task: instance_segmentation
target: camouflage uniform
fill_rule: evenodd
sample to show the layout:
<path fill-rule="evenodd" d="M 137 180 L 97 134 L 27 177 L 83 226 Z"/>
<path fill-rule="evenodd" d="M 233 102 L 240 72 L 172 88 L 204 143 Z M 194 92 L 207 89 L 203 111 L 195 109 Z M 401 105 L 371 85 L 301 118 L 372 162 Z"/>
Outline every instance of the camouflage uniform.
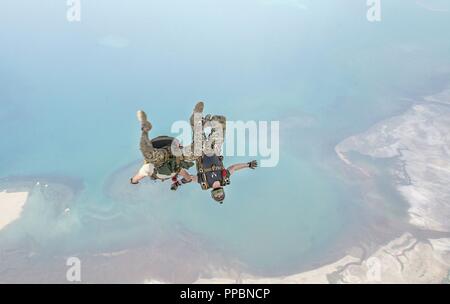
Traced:
<path fill-rule="evenodd" d="M 214 124 L 213 125 L 211 132 L 208 137 L 208 141 L 205 143 L 211 145 L 211 148 L 215 150 L 217 155 L 221 155 L 221 147 L 224 142 L 225 135 L 226 129 L 226 120 L 225 116 L 217 115 L 215 115 L 211 117 L 207 117 L 206 122 L 210 122 Z"/>
<path fill-rule="evenodd" d="M 193 113 L 190 118 L 190 122 L 192 127 L 193 136 L 193 143 L 190 145 L 184 148 L 185 154 L 180 159 L 184 161 L 195 161 L 202 152 L 192 153 L 193 147 L 198 147 L 201 149 L 205 148 L 205 144 L 211 145 L 210 147 L 219 151 L 224 139 L 226 127 L 226 119 L 224 116 L 216 115 L 212 116 L 208 115 L 205 117 L 201 117 L 202 113 Z M 148 131 L 142 130 L 140 145 L 140 149 L 146 163 L 151 163 L 156 167 L 163 165 L 166 162 L 173 157 L 173 155 L 169 148 L 154 148 L 148 135 Z M 194 121 L 194 115 L 196 114 L 201 115 L 199 121 L 203 125 L 198 130 L 202 133 L 195 137 L 194 134 L 195 130 Z M 204 128 L 206 124 L 212 124 L 211 134 L 207 138 L 204 132 Z M 222 130 L 222 134 L 217 129 L 219 126 Z M 197 146 L 194 140 L 197 139 Z"/>
<path fill-rule="evenodd" d="M 164 148 L 158 149 L 153 147 L 153 145 L 148 135 L 148 131 L 142 130 L 141 138 L 140 143 L 140 149 L 144 158 L 144 163 L 152 163 L 156 167 L 161 165 L 170 158 L 171 154 L 169 150 Z"/>
<path fill-rule="evenodd" d="M 218 156 L 221 154 L 220 149 L 224 141 L 225 134 L 226 130 L 226 117 L 219 115 L 213 115 L 215 116 L 208 115 L 205 117 L 201 117 L 197 118 L 199 123 L 201 123 L 201 126 L 195 127 L 194 122 L 195 124 L 194 116 L 195 114 L 202 115 L 201 113 L 193 113 L 190 118 L 190 122 L 192 129 L 193 139 L 193 143 L 189 146 L 184 149 L 191 153 L 194 152 L 193 156 L 186 156 L 191 160 L 196 160 L 202 153 L 207 147 L 214 150 Z M 208 138 L 204 132 L 204 128 L 211 125 L 211 131 Z M 193 151 L 194 148 L 198 149 L 202 149 L 202 151 Z M 195 132 L 200 132 L 199 134 L 195 134 Z M 222 131 L 220 133 L 219 127 Z M 185 153 L 187 155 L 190 153 Z"/>

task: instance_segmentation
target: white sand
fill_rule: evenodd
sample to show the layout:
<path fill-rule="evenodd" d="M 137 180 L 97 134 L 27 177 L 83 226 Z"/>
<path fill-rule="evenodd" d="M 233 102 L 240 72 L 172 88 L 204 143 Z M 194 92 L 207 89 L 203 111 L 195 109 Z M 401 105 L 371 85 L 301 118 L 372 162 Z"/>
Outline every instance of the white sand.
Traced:
<path fill-rule="evenodd" d="M 6 226 L 20 217 L 23 208 L 26 201 L 28 197 L 28 192 L 9 192 L 3 191 L 5 192 L 0 192 L 0 230 Z"/>
<path fill-rule="evenodd" d="M 424 98 L 426 103 L 414 106 L 403 114 L 380 122 L 365 132 L 348 138 L 336 146 L 335 151 L 345 164 L 366 174 L 364 169 L 356 166 L 347 158 L 347 154 L 352 151 L 375 158 L 397 158 L 399 166 L 390 168 L 393 175 L 405 182 L 397 184 L 397 190 L 410 203 L 409 214 L 411 224 L 431 230 L 450 232 L 450 166 L 450 88 L 438 94 Z M 334 263 L 306 272 L 284 277 L 260 278 L 245 274 L 237 275 L 227 275 L 219 272 L 214 278 L 201 278 L 195 283 L 440 283 L 450 281 L 450 238 L 420 240 L 408 232 L 381 247 L 366 259 L 355 258 L 349 255 Z"/>
<path fill-rule="evenodd" d="M 392 175 L 404 181 L 397 185 L 397 189 L 410 205 L 409 212 L 411 223 L 419 227 L 431 230 L 450 232 L 450 189 L 449 185 L 450 173 L 450 112 L 449 103 L 450 95 L 446 90 L 442 93 L 425 98 L 429 102 L 414 106 L 403 114 L 384 121 L 371 128 L 366 132 L 348 138 L 336 146 L 336 150 L 341 157 L 352 151 L 375 158 L 395 158 L 398 166 L 390 168 Z M 348 159 L 342 159 L 348 163 Z"/>
<path fill-rule="evenodd" d="M 389 283 L 440 283 L 447 279 L 450 269 L 450 239 L 446 238 L 420 241 L 409 233 L 405 234 L 383 246 L 366 259 L 357 258 L 349 255 L 334 263 L 306 272 L 284 277 L 260 278 L 245 274 L 235 277 L 223 275 L 208 279 L 203 277 L 194 283 L 213 284 L 237 283 L 250 284 L 292 284 L 315 283 L 319 284 L 330 283 L 362 283 L 366 284 Z"/>
<path fill-rule="evenodd" d="M 328 275 L 337 272 L 348 264 L 357 263 L 360 261 L 357 257 L 347 256 L 334 263 L 309 271 L 289 276 L 279 277 L 257 277 L 247 274 L 241 274 L 238 278 L 233 278 L 223 273 L 221 278 L 220 276 L 213 278 L 201 278 L 194 283 L 199 284 L 231 284 L 235 283 L 252 284 L 325 284 L 329 283 Z"/>

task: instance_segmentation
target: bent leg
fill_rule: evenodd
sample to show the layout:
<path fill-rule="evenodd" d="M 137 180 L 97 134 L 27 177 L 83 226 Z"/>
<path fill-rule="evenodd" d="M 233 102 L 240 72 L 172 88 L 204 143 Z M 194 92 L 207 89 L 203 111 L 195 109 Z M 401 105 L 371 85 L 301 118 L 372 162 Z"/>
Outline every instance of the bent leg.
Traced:
<path fill-rule="evenodd" d="M 222 115 L 215 115 L 211 117 L 210 121 L 214 123 L 212 132 L 214 132 L 217 128 L 221 128 L 222 129 L 223 137 L 225 136 L 226 128 L 226 117 Z"/>
<path fill-rule="evenodd" d="M 147 163 L 150 163 L 158 165 L 163 163 L 168 157 L 168 151 L 165 149 L 155 149 L 152 144 L 151 140 L 149 138 L 148 134 L 152 127 L 151 123 L 147 119 L 147 117 L 144 111 L 138 111 L 137 114 L 138 119 L 141 123 L 141 130 L 142 130 L 140 142 L 140 149 L 146 164 Z"/>
<path fill-rule="evenodd" d="M 202 155 L 203 143 L 204 136 L 203 131 L 203 115 L 204 103 L 200 101 L 195 106 L 192 114 L 190 118 L 190 122 L 192 129 L 192 143 L 189 145 L 184 147 L 183 150 L 184 159 L 188 161 L 194 161 L 198 157 Z"/>
<path fill-rule="evenodd" d="M 198 117 L 202 118 L 203 114 L 204 107 L 204 103 L 202 101 L 198 101 L 193 110 L 193 112 L 190 118 L 190 123 L 192 127 L 193 128 L 194 128 L 195 118 L 196 114 L 201 116 Z"/>
<path fill-rule="evenodd" d="M 148 136 L 148 132 L 144 131 L 142 131 L 140 143 L 140 149 L 144 159 L 145 163 L 149 163 L 153 164 L 157 166 L 164 163 L 169 157 L 168 153 L 169 154 L 168 150 L 164 149 L 158 149 L 154 148 L 151 141 Z"/>
<path fill-rule="evenodd" d="M 209 147 L 213 150 L 216 155 L 220 155 L 221 153 L 221 148 L 224 142 L 225 135 L 226 131 L 226 117 L 221 115 L 214 115 L 209 119 L 207 123 L 211 124 L 211 132 L 209 136 L 208 135 L 207 147 Z"/>

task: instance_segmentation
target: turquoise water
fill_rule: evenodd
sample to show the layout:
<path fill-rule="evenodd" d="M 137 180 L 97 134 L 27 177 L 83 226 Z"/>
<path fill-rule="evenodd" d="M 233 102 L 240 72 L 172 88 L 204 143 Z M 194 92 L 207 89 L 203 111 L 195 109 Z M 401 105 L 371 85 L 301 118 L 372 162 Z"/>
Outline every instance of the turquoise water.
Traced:
<path fill-rule="evenodd" d="M 126 247 L 130 239 L 146 238 L 141 233 L 151 227 L 180 223 L 256 270 L 272 272 L 288 271 L 301 260 L 316 256 L 333 246 L 334 240 L 355 221 L 345 211 L 360 199 L 358 193 L 352 193 L 339 173 L 333 148 L 343 138 L 363 130 L 378 120 L 402 109 L 405 103 L 399 98 L 429 91 L 450 73 L 450 41 L 446 38 L 450 25 L 448 14 L 429 11 L 411 1 L 383 1 L 382 23 L 367 23 L 365 1 L 262 1 L 82 1 L 82 19 L 79 24 L 65 21 L 65 2 L 20 0 L 3 3 L 0 12 L 0 137 L 0 177 L 53 175 L 79 177 L 86 187 L 74 207 L 82 227 L 68 237 L 67 243 L 84 244 L 83 239 L 91 239 L 94 225 L 83 220 L 97 210 L 106 210 L 124 218 L 108 235 L 100 235 L 98 241 Z M 198 188 L 183 188 L 181 193 L 152 197 L 147 204 L 137 206 L 104 194 L 105 181 L 119 168 L 140 158 L 138 149 L 139 129 L 135 116 L 136 109 L 145 109 L 151 118 L 154 135 L 168 134 L 173 121 L 188 118 L 195 101 L 205 99 L 207 112 L 223 114 L 232 120 L 279 120 L 281 127 L 280 164 L 276 167 L 240 173 L 233 179 L 225 205 L 218 207 Z M 146 228 L 133 227 L 133 212 L 148 212 L 155 221 Z M 225 162 L 246 161 L 250 158 L 233 158 Z M 96 244 L 88 242 L 86 246 L 95 249 Z M 158 204 L 159 199 L 171 205 Z M 447 5 L 436 0 L 435 5 Z"/>

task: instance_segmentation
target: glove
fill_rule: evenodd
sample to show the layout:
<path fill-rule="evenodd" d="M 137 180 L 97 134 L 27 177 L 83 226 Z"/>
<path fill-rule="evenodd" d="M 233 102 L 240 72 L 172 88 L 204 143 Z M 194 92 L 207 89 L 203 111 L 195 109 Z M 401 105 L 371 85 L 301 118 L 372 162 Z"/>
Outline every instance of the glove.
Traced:
<path fill-rule="evenodd" d="M 247 163 L 249 168 L 252 169 L 258 168 L 257 167 L 258 165 L 256 160 L 254 160 L 252 161 Z"/>
<path fill-rule="evenodd" d="M 170 189 L 173 191 L 176 191 L 177 190 L 180 185 L 181 187 L 181 183 L 177 181 L 178 182 L 175 182 L 172 184 Z"/>
<path fill-rule="evenodd" d="M 181 181 L 182 184 L 186 184 L 192 182 L 192 178 L 191 180 L 188 180 L 184 178 L 182 178 Z"/>

